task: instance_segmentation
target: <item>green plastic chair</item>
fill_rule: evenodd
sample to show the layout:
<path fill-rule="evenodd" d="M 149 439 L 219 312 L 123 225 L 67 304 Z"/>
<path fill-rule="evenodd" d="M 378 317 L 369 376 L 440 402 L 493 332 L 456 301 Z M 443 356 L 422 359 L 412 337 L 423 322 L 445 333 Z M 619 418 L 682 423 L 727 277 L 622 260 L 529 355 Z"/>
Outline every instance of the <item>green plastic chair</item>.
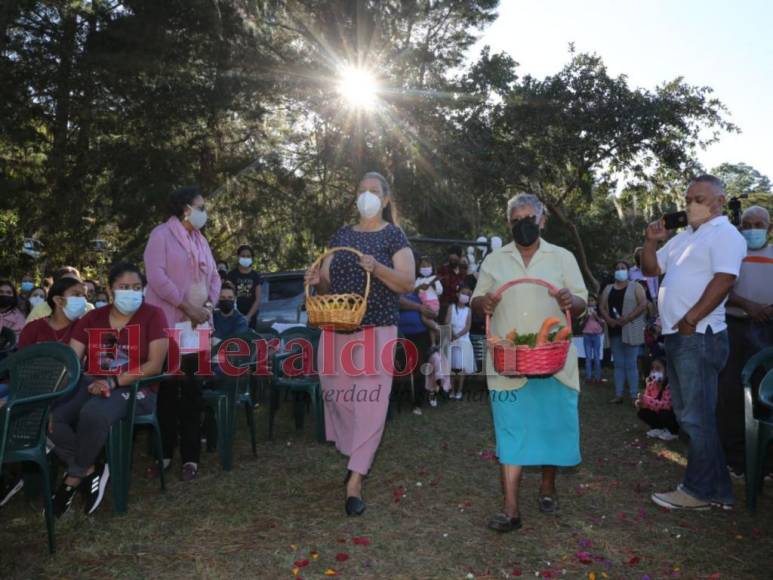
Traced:
<path fill-rule="evenodd" d="M 266 394 L 269 390 L 273 376 L 271 369 L 272 356 L 270 350 L 276 351 L 281 343 L 279 333 L 272 328 L 269 332 L 257 332 L 257 339 L 266 341 L 269 346 L 265 354 L 267 358 L 264 362 L 256 359 L 256 365 L 262 363 L 264 367 L 267 367 L 269 374 L 262 373 L 253 377 L 256 388 L 254 392 L 251 389 L 252 402 L 258 401 L 265 402 Z M 258 354 L 256 351 L 256 358 Z"/>
<path fill-rule="evenodd" d="M 129 406 L 125 417 L 113 424 L 110 429 L 106 446 L 107 461 L 109 466 L 114 513 L 126 513 L 128 509 L 128 499 L 133 458 L 134 430 L 136 426 L 150 426 L 153 432 L 154 451 L 159 465 L 159 475 L 161 491 L 165 491 L 165 485 L 163 463 L 163 453 L 161 433 L 155 408 L 151 414 L 136 415 L 136 399 L 138 390 L 145 385 L 172 379 L 173 375 L 164 374 L 144 378 L 132 384 L 130 388 Z"/>
<path fill-rule="evenodd" d="M 304 406 L 301 396 L 307 393 L 315 419 L 316 438 L 320 442 L 325 442 L 324 408 L 319 378 L 316 372 L 305 376 L 289 377 L 284 374 L 282 368 L 283 362 L 292 356 L 297 356 L 299 349 L 294 348 L 288 351 L 286 347 L 289 342 L 295 339 L 308 340 L 312 347 L 312 365 L 316 366 L 316 355 L 321 334 L 318 329 L 307 327 L 292 327 L 280 333 L 281 350 L 274 355 L 272 364 L 273 378 L 270 384 L 270 398 L 268 439 L 272 441 L 275 421 L 275 415 L 279 407 L 280 393 L 283 391 L 288 394 L 292 393 L 295 397 L 295 422 L 296 430 L 302 430 L 304 421 Z"/>
<path fill-rule="evenodd" d="M 51 478 L 46 450 L 46 437 L 50 407 L 55 399 L 71 394 L 76 389 L 80 376 L 80 363 L 72 349 L 59 343 L 52 342 L 33 345 L 0 361 L 0 376 L 8 376 L 10 390 L 7 402 L 0 410 L 0 466 L 6 463 L 33 462 L 40 468 L 48 536 L 49 552 L 55 553 L 54 518 L 52 505 Z"/>
<path fill-rule="evenodd" d="M 757 496 L 761 491 L 764 483 L 763 472 L 769 444 L 773 441 L 773 414 L 769 418 L 755 417 L 755 403 L 752 382 L 752 378 L 756 371 L 761 368 L 766 372 L 760 384 L 757 402 L 760 408 L 764 407 L 773 412 L 773 346 L 762 350 L 748 360 L 742 372 L 742 381 L 744 388 L 745 422 L 745 442 L 746 464 L 745 468 L 746 502 L 748 512 L 756 511 Z"/>
<path fill-rule="evenodd" d="M 212 356 L 214 360 L 223 355 L 223 348 L 230 340 L 237 339 L 244 340 L 249 346 L 249 354 L 241 357 L 230 353 L 227 358 L 232 366 L 246 370 L 241 376 L 236 377 L 224 375 L 216 377 L 213 383 L 214 388 L 202 390 L 203 401 L 213 412 L 217 434 L 217 447 L 222 469 L 229 472 L 232 468 L 233 460 L 233 446 L 235 435 L 235 417 L 237 405 L 242 404 L 245 410 L 248 427 L 250 431 L 253 455 L 257 456 L 256 430 L 253 411 L 254 406 L 250 390 L 251 371 L 255 368 L 255 359 L 256 353 L 255 340 L 261 337 L 251 331 L 234 336 L 225 338 L 212 349 Z"/>

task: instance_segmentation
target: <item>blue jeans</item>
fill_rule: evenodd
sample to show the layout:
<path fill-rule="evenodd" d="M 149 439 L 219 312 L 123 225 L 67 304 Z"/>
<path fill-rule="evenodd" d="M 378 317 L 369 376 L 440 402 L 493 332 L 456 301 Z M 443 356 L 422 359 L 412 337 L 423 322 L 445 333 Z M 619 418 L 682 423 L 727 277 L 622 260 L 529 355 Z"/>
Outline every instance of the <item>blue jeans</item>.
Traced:
<path fill-rule="evenodd" d="M 610 336 L 610 343 L 613 359 L 616 397 L 622 397 L 624 392 L 625 383 L 628 382 L 629 390 L 631 398 L 636 398 L 639 388 L 639 378 L 637 362 L 641 347 L 625 344 L 621 336 Z"/>
<path fill-rule="evenodd" d="M 589 381 L 593 379 L 600 380 L 601 376 L 602 341 L 603 335 L 600 334 L 596 335 L 584 334 L 583 339 L 585 354 L 585 378 Z"/>
<path fill-rule="evenodd" d="M 718 393 L 718 375 L 725 365 L 729 355 L 729 345 L 727 331 L 714 334 L 709 327 L 706 333 L 687 336 L 673 334 L 665 336 L 669 380 L 674 410 L 682 429 L 689 437 L 688 462 L 683 482 L 683 489 L 698 499 L 733 504 L 734 495 L 717 427 L 716 412 Z"/>

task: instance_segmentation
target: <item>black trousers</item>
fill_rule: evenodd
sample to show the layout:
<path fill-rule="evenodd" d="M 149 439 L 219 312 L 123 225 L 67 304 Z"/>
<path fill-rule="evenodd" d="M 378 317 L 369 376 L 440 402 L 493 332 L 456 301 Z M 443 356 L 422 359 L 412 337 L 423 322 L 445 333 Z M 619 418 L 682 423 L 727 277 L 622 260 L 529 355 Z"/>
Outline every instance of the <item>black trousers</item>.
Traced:
<path fill-rule="evenodd" d="M 198 365 L 197 354 L 186 354 L 181 357 L 181 371 L 185 374 L 176 380 L 162 382 L 159 390 L 157 408 L 162 438 L 164 459 L 171 459 L 179 441 L 180 451 L 182 463 L 199 462 L 201 447 L 200 441 L 201 415 L 203 408 L 203 401 L 201 393 L 201 381 L 194 376 Z"/>
<path fill-rule="evenodd" d="M 431 348 L 431 340 L 428 330 L 423 333 L 412 335 L 406 335 L 405 338 L 414 344 L 418 352 L 418 361 L 413 370 L 414 390 L 414 396 L 413 405 L 416 407 L 421 407 L 426 397 L 426 391 L 424 387 L 424 375 L 422 372 L 422 365 L 427 361 L 429 349 Z"/>
<path fill-rule="evenodd" d="M 737 472 L 743 472 L 745 468 L 745 426 L 744 393 L 741 377 L 742 370 L 749 358 L 764 348 L 773 346 L 773 322 L 763 323 L 727 316 L 730 351 L 727 364 L 719 376 L 718 388 L 717 421 L 720 438 L 728 464 Z M 752 378 L 752 387 L 756 397 L 764 372 L 759 370 Z M 767 464 L 767 470 L 773 468 L 772 453 Z"/>
<path fill-rule="evenodd" d="M 655 411 L 650 409 L 640 409 L 637 414 L 639 418 L 652 428 L 655 429 L 666 429 L 676 435 L 679 431 L 679 426 L 674 413 L 672 410 Z"/>

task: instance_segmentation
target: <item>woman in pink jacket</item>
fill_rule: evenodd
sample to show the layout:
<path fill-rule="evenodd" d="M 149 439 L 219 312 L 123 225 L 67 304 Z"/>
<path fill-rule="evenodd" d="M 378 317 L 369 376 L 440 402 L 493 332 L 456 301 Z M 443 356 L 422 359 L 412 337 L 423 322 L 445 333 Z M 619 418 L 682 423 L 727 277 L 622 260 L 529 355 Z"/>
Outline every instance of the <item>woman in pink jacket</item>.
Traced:
<path fill-rule="evenodd" d="M 209 244 L 200 231 L 207 221 L 203 195 L 197 187 L 187 187 L 175 191 L 170 198 L 170 218 L 151 232 L 144 254 L 144 259 L 148 283 L 145 301 L 162 309 L 171 329 L 179 328 L 180 324 L 190 323 L 192 327 L 211 321 L 211 307 L 218 299 L 221 282 Z M 181 380 L 162 383 L 158 398 L 158 411 L 164 450 L 164 469 L 169 468 L 179 435 L 182 466 L 181 479 L 190 481 L 196 478 L 200 453 L 200 418 L 202 407 L 201 386 L 194 376 L 197 365 L 197 353 L 193 352 L 182 356 L 181 369 L 186 375 Z M 202 344 L 201 349 L 210 347 Z"/>

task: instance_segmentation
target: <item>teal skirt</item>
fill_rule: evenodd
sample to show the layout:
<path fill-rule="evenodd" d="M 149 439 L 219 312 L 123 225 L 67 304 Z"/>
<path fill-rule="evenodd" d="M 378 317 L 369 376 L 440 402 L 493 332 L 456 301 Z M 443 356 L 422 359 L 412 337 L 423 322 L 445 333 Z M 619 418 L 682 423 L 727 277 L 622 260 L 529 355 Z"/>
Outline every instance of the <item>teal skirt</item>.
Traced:
<path fill-rule="evenodd" d="M 580 463 L 578 402 L 579 392 L 564 385 L 553 377 L 545 379 L 529 379 L 525 386 L 518 390 L 489 392 L 496 436 L 496 453 L 501 464 L 523 466 L 547 465 L 569 467 Z"/>

